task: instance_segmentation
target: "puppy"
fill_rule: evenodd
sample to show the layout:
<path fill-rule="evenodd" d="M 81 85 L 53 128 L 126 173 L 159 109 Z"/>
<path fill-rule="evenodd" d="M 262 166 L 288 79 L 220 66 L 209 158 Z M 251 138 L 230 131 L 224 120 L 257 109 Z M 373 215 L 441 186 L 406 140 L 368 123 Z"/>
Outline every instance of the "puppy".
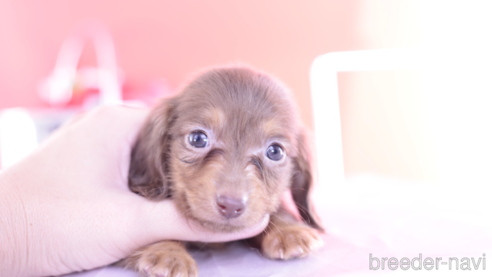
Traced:
<path fill-rule="evenodd" d="M 267 75 L 245 67 L 227 67 L 208 70 L 190 82 L 178 96 L 163 101 L 153 110 L 140 133 L 132 152 L 129 176 L 129 186 L 132 191 L 155 201 L 171 197 L 182 214 L 212 231 L 233 232 L 252 225 L 270 213 L 270 223 L 264 232 L 250 241 L 260 248 L 264 256 L 271 259 L 288 259 L 305 256 L 322 243 L 315 229 L 322 230 L 309 205 L 308 198 L 313 179 L 308 148 L 299 117 L 287 90 L 277 81 Z M 123 261 L 124 265 L 149 276 L 198 276 L 196 263 L 187 251 L 184 243 L 179 241 L 161 241 L 141 249 Z M 304 222 L 298 222 L 291 215 L 280 208 L 281 195 L 289 188 L 292 193 L 293 199 Z"/>

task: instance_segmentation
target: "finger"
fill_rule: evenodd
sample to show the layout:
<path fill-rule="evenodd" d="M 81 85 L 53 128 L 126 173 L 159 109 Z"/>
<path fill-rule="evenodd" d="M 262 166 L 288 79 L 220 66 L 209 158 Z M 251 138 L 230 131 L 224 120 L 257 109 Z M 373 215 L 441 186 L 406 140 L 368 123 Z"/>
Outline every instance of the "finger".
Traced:
<path fill-rule="evenodd" d="M 109 139 L 119 140 L 123 137 L 128 139 L 132 142 L 134 141 L 140 128 L 144 122 L 149 112 L 148 109 L 135 108 L 120 106 L 101 106 L 87 113 L 80 121 L 81 125 L 84 125 L 85 129 L 90 129 L 92 133 L 99 134 Z M 98 130 L 93 130 L 96 126 Z M 95 133 L 96 131 L 100 132 Z"/>
<path fill-rule="evenodd" d="M 102 180 L 106 180 L 107 185 L 115 186 L 121 188 L 127 189 L 127 179 L 131 152 L 131 148 L 137 136 L 139 130 L 143 124 L 149 111 L 146 109 L 141 109 L 117 106 L 103 106 L 95 109 L 81 116 L 71 124 L 60 129 L 44 142 L 45 151 L 55 151 L 59 155 L 63 155 L 67 159 L 66 163 L 71 163 L 84 164 L 86 172 L 91 172 L 90 176 L 97 177 L 93 185 L 100 185 Z"/>
<path fill-rule="evenodd" d="M 104 106 L 94 110 L 87 115 L 80 124 L 79 132 L 89 134 L 92 132 L 93 143 L 91 148 L 100 153 L 105 153 L 105 158 L 108 162 L 105 164 L 112 164 L 113 168 L 108 169 L 107 175 L 113 173 L 113 184 L 128 191 L 127 181 L 131 154 L 131 149 L 145 120 L 150 110 L 146 109 L 126 107 L 122 106 Z"/>
<path fill-rule="evenodd" d="M 267 227 L 269 220 L 268 214 L 258 222 L 253 225 L 237 231 L 231 232 L 212 231 L 205 228 L 199 223 L 182 215 L 177 209 L 172 200 L 165 200 L 158 202 L 153 202 L 147 201 L 143 206 L 142 213 L 142 217 L 145 217 L 141 226 L 144 226 L 141 231 L 142 235 L 148 238 L 150 243 L 161 240 L 175 240 L 190 241 L 213 242 L 223 242 L 243 239 L 255 236 L 261 233 Z"/>
<path fill-rule="evenodd" d="M 239 240 L 253 237 L 261 233 L 267 226 L 269 222 L 270 216 L 267 214 L 258 222 L 251 226 L 241 229 L 237 231 L 225 233 L 226 232 L 215 232 L 205 229 L 198 223 L 189 219 L 188 226 L 182 231 L 190 231 L 197 238 L 192 241 L 213 242 L 222 242 Z M 186 239 L 182 239 L 191 241 L 190 239 Z"/>
<path fill-rule="evenodd" d="M 136 138 L 138 131 L 149 113 L 148 109 L 124 107 L 125 106 L 100 106 L 88 112 L 79 113 L 75 115 L 59 128 L 57 133 L 65 133 L 69 132 L 73 135 L 83 137 L 85 141 L 92 140 L 98 142 L 111 141 L 122 141 L 132 143 Z"/>
<path fill-rule="evenodd" d="M 77 122 L 86 115 L 86 112 L 84 111 L 81 111 L 77 112 L 68 118 L 60 127 L 61 128 L 66 127 L 64 126 L 69 126 Z"/>

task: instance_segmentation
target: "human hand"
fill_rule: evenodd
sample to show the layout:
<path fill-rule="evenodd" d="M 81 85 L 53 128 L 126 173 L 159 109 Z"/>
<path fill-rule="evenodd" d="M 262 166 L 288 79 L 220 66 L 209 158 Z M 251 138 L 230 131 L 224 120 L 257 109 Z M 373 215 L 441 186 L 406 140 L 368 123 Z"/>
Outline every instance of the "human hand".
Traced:
<path fill-rule="evenodd" d="M 58 130 L 40 148 L 20 162 L 0 172 L 0 272 L 6 276 L 33 276 L 56 275 L 108 265 L 128 256 L 140 247 L 162 240 L 178 240 L 212 242 L 236 240 L 257 235 L 267 226 L 268 218 L 248 229 L 235 233 L 212 233 L 180 215 L 171 200 L 152 202 L 131 192 L 128 188 L 127 181 L 131 146 L 148 113 L 146 110 L 118 107 L 104 107 L 88 113 Z"/>

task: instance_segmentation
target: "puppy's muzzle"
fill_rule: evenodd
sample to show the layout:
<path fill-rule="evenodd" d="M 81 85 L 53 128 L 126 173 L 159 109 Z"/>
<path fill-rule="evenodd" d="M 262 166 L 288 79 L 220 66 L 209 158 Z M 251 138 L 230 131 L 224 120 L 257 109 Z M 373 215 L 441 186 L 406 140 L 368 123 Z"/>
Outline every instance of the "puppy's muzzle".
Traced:
<path fill-rule="evenodd" d="M 241 215 L 243 212 L 246 206 L 245 200 L 244 199 L 223 195 L 219 195 L 221 196 L 218 196 L 216 201 L 217 203 L 218 209 L 221 215 L 225 217 L 226 219 L 235 218 Z"/>

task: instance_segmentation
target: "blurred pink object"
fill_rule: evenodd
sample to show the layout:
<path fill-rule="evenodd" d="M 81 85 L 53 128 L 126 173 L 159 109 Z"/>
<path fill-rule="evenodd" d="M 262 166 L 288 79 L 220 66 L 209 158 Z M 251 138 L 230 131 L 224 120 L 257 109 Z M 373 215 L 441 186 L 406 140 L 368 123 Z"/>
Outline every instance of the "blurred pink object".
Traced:
<path fill-rule="evenodd" d="M 147 107 L 152 105 L 157 99 L 171 95 L 171 91 L 165 80 L 155 80 L 143 82 L 130 82 L 124 78 L 123 71 L 118 67 L 113 40 L 110 33 L 103 24 L 92 21 L 88 21 L 81 24 L 64 41 L 59 52 L 55 66 L 51 74 L 39 83 L 39 95 L 51 108 L 39 108 L 35 109 L 15 108 L 0 110 L 0 169 L 9 166 L 31 152 L 42 141 L 74 114 L 89 110 L 99 105 L 114 105 L 121 104 L 129 106 Z M 92 42 L 96 51 L 98 65 L 91 67 L 78 68 L 78 64 L 84 50 L 86 42 Z"/>
<path fill-rule="evenodd" d="M 82 107 L 89 108 L 95 105 L 121 104 L 125 100 L 135 105 L 142 105 L 149 104 L 138 100 L 143 97 L 148 103 L 167 93 L 165 84 L 154 82 L 135 95 L 129 99 L 124 99 L 124 89 L 132 88 L 125 80 L 123 70 L 118 67 L 114 43 L 111 35 L 104 24 L 94 21 L 86 21 L 73 31 L 64 41 L 59 51 L 55 66 L 51 74 L 45 79 L 41 81 L 38 87 L 40 97 L 51 106 L 59 107 L 68 105 L 73 106 L 82 105 Z M 87 42 L 93 42 L 97 61 L 97 66 L 77 68 Z M 129 91 L 134 92 L 135 89 Z M 150 95 L 152 99 L 148 99 Z"/>

